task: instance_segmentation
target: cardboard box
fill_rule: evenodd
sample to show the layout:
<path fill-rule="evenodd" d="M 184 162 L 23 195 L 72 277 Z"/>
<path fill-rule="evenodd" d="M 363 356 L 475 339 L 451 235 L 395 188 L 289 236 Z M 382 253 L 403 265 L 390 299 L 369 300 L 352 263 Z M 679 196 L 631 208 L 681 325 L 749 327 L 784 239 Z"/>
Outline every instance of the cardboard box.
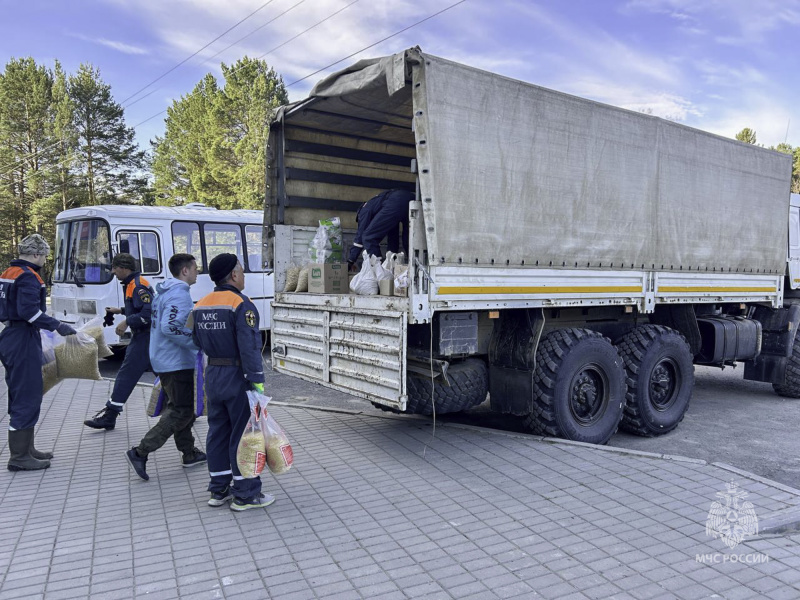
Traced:
<path fill-rule="evenodd" d="M 379 294 L 383 296 L 394 296 L 394 281 L 392 277 L 391 279 L 387 279 L 379 280 Z"/>
<path fill-rule="evenodd" d="M 408 265 L 395 265 L 394 270 L 395 280 L 400 275 L 408 271 L 409 267 Z M 393 295 L 401 297 L 405 297 L 408 295 L 408 291 L 407 287 L 399 287 L 395 285 Z"/>
<path fill-rule="evenodd" d="M 347 272 L 347 265 L 344 263 L 330 263 L 320 264 L 313 263 L 309 265 L 308 293 L 331 294 L 345 294 L 349 293 Z"/>

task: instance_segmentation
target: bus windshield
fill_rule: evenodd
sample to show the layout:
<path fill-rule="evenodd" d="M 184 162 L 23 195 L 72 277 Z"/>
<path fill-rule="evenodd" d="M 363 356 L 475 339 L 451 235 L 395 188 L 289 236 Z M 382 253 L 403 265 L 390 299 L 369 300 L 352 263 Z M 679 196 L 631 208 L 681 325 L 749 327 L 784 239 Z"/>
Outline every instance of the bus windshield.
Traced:
<path fill-rule="evenodd" d="M 88 219 L 57 224 L 56 253 L 53 277 L 54 282 L 70 282 L 92 284 L 102 284 L 107 283 L 112 280 L 111 265 L 111 249 L 109 227 L 105 221 L 98 219 Z"/>

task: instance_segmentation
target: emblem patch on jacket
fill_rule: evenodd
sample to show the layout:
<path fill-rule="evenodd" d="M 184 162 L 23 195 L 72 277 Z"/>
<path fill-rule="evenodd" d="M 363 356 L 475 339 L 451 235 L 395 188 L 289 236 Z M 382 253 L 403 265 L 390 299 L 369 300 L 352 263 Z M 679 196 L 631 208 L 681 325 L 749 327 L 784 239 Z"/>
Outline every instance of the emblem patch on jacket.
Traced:
<path fill-rule="evenodd" d="M 247 310 L 245 313 L 245 320 L 248 326 L 252 328 L 256 327 L 256 316 L 253 310 Z"/>
<path fill-rule="evenodd" d="M 151 301 L 151 297 L 149 293 L 146 289 L 142 288 L 139 288 L 138 292 L 140 299 L 143 303 L 150 303 Z"/>

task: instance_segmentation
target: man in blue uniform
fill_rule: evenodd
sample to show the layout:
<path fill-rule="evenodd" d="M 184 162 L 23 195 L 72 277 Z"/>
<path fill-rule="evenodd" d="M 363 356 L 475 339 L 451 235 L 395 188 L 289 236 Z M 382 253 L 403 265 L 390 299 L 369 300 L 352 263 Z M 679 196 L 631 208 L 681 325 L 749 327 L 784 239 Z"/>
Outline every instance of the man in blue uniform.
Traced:
<path fill-rule="evenodd" d="M 216 285 L 215 289 L 196 304 L 193 311 L 193 339 L 208 357 L 208 365 L 205 371 L 205 391 L 208 404 L 208 431 L 206 447 L 210 481 L 208 489 L 211 493 L 209 506 L 222 506 L 232 498 L 231 510 L 240 511 L 268 506 L 275 497 L 261 493 L 261 481 L 259 477 L 246 479 L 240 474 L 236 459 L 238 445 L 250 415 L 250 407 L 246 393 L 250 388 L 263 392 L 264 379 L 259 326 L 259 317 L 256 307 L 242 292 L 244 288 L 244 272 L 236 256 L 232 254 L 220 254 L 209 263 L 209 275 Z"/>
<path fill-rule="evenodd" d="M 77 332 L 70 326 L 46 314 L 46 287 L 39 273 L 51 248 L 42 236 L 34 234 L 23 239 L 18 245 L 19 259 L 11 261 L 11 266 L 0 275 L 0 320 L 6 325 L 0 336 L 0 359 L 5 369 L 5 379 L 8 389 L 8 405 L 9 421 L 8 444 L 10 452 L 8 467 L 10 471 L 36 470 L 48 468 L 53 454 L 36 450 L 34 444 L 34 429 L 39 417 L 43 393 L 42 365 L 43 359 L 40 329 L 56 331 L 63 336 L 72 335 Z"/>
<path fill-rule="evenodd" d="M 410 191 L 396 189 L 383 192 L 373 197 L 360 208 L 357 214 L 358 229 L 348 256 L 348 263 L 351 269 L 365 248 L 369 255 L 381 256 L 380 244 L 383 239 L 387 237 L 387 250 L 393 252 L 400 252 L 399 243 L 400 239 L 399 228 L 402 223 L 402 232 L 403 248 L 407 254 L 409 250 L 409 202 L 415 197 Z"/>
<path fill-rule="evenodd" d="M 116 333 L 121 337 L 129 326 L 133 335 L 126 350 L 125 357 L 116 378 L 111 397 L 103 408 L 91 419 L 84 421 L 85 426 L 96 429 L 114 430 L 117 416 L 122 412 L 124 405 L 143 373 L 150 369 L 149 350 L 152 303 L 154 295 L 149 283 L 138 271 L 134 257 L 127 253 L 119 253 L 112 259 L 112 272 L 122 284 L 124 303 L 124 307 L 106 307 L 106 314 L 124 314 L 125 319 L 116 326 Z"/>

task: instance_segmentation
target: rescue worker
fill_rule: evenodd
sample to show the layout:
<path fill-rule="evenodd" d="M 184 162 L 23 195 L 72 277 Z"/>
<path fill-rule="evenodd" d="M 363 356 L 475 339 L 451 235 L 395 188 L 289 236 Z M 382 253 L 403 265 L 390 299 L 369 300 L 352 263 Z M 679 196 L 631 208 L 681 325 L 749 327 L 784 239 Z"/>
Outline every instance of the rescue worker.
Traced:
<path fill-rule="evenodd" d="M 380 244 L 383 239 L 387 237 L 387 250 L 391 252 L 400 252 L 399 243 L 400 239 L 399 228 L 402 223 L 402 237 L 404 250 L 408 253 L 409 249 L 409 202 L 414 199 L 414 193 L 399 189 L 393 189 L 378 194 L 365 203 L 359 210 L 356 218 L 358 226 L 353 244 L 349 251 L 348 264 L 352 270 L 357 260 L 365 249 L 369 255 L 381 256 Z"/>
<path fill-rule="evenodd" d="M 43 394 L 42 364 L 43 360 L 40 330 L 57 331 L 62 337 L 77 333 L 71 326 L 46 314 L 46 287 L 39 273 L 50 251 L 49 245 L 40 234 L 26 236 L 18 245 L 19 259 L 11 261 L 10 267 L 0 275 L 0 320 L 6 325 L 0 336 L 0 359 L 5 369 L 5 379 L 8 390 L 8 405 L 9 421 L 8 442 L 10 457 L 7 467 L 11 471 L 48 469 L 53 453 L 41 452 L 34 447 L 34 429 L 39 417 Z"/>
<path fill-rule="evenodd" d="M 115 332 L 121 337 L 130 326 L 132 337 L 126 351 L 124 359 L 116 378 L 111 396 L 104 407 L 91 419 L 84 421 L 85 426 L 96 429 L 114 430 L 117 416 L 122 412 L 124 405 L 143 373 L 150 369 L 149 349 L 152 303 L 154 295 L 149 283 L 137 269 L 134 257 L 127 253 L 119 253 L 112 259 L 112 272 L 120 282 L 123 290 L 124 304 L 122 308 L 106 307 L 106 315 L 124 314 L 125 319 L 117 325 Z"/>
<path fill-rule="evenodd" d="M 195 259 L 191 254 L 177 253 L 169 259 L 168 266 L 173 278 L 157 285 L 157 297 L 153 304 L 149 351 L 152 368 L 159 376 L 166 399 L 166 405 L 157 423 L 147 432 L 138 445 L 125 452 L 127 459 L 138 476 L 145 480 L 150 480 L 146 470 L 147 457 L 152 452 L 163 446 L 172 435 L 182 457 L 182 467 L 192 467 L 206 462 L 206 454 L 194 446 L 192 427 L 195 421 L 195 366 L 198 350 L 192 339 L 192 331 L 185 326 L 193 308 L 190 287 L 196 282 L 198 271 Z"/>
<path fill-rule="evenodd" d="M 234 254 L 217 255 L 209 264 L 209 274 L 216 286 L 213 292 L 198 301 L 193 310 L 193 340 L 208 357 L 208 363 L 205 373 L 205 390 L 208 403 L 208 431 L 206 447 L 210 481 L 208 489 L 211 494 L 208 504 L 212 506 L 222 506 L 232 498 L 231 510 L 240 511 L 269 506 L 275 497 L 261 493 L 261 481 L 259 477 L 245 479 L 239 471 L 236 458 L 238 445 L 250 415 L 250 405 L 246 394 L 249 389 L 264 390 L 264 375 L 262 362 L 258 312 L 254 304 L 243 293 L 245 278 L 242 266 Z"/>

